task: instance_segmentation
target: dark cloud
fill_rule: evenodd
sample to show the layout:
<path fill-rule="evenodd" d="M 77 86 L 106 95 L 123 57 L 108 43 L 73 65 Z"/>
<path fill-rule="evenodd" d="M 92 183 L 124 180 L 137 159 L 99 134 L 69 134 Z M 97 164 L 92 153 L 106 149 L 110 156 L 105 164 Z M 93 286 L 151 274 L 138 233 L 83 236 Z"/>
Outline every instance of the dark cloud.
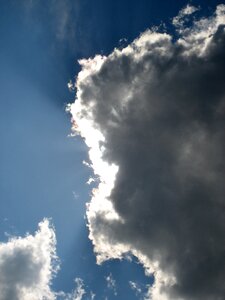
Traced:
<path fill-rule="evenodd" d="M 148 294 L 155 300 L 163 299 L 206 300 L 223 300 L 225 293 L 225 199 L 225 187 L 224 183 L 225 171 L 225 5 L 219 5 L 214 16 L 194 22 L 188 29 L 180 19 L 185 15 L 186 21 L 188 13 L 178 15 L 182 26 L 178 29 L 180 37 L 175 43 L 170 35 L 147 31 L 125 49 L 120 50 L 116 49 L 107 57 L 96 57 L 82 62 L 82 69 L 77 80 L 77 99 L 70 109 L 82 135 L 91 149 L 90 157 L 95 171 L 102 179 L 98 193 L 94 195 L 87 212 L 91 238 L 98 256 L 104 259 L 118 257 L 129 251 L 137 256 L 146 268 L 150 267 L 155 274 L 155 284 Z M 106 174 L 96 169 L 98 155 L 103 157 L 110 175 L 110 165 L 119 166 L 113 187 L 109 192 L 107 200 L 101 199 Z M 98 130 L 103 135 L 94 141 L 94 130 Z M 108 212 L 115 210 L 115 216 L 109 217 Z M 190 14 L 195 9 L 189 9 Z"/>

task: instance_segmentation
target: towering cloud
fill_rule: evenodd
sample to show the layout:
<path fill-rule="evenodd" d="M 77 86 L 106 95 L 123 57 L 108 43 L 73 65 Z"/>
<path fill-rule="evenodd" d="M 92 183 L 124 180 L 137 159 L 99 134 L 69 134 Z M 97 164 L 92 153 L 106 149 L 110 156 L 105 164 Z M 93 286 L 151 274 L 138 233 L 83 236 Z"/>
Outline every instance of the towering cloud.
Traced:
<path fill-rule="evenodd" d="M 161 33 L 148 30 L 122 50 L 116 49 L 108 56 L 100 56 L 80 61 L 82 69 L 77 78 L 77 98 L 70 108 L 74 121 L 74 129 L 83 136 L 89 148 L 90 159 L 95 173 L 101 179 L 98 188 L 94 191 L 87 212 L 90 235 L 99 263 L 109 258 L 123 257 L 127 253 L 131 253 L 139 258 L 148 273 L 154 273 L 155 281 L 147 296 L 154 300 L 167 299 L 178 300 L 223 300 L 225 292 L 225 162 L 225 5 L 219 5 L 211 17 L 191 21 L 190 17 L 197 9 L 189 6 L 181 11 L 177 18 L 173 20 L 178 38 L 165 33 Z"/>

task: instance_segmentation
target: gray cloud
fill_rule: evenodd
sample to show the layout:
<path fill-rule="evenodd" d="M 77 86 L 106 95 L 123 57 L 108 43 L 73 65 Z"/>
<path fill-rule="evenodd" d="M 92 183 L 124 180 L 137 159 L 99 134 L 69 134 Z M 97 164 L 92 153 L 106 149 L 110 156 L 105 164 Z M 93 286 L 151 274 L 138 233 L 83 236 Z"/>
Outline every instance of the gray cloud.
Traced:
<path fill-rule="evenodd" d="M 146 31 L 129 46 L 121 50 L 116 49 L 107 57 L 96 56 L 95 58 L 81 61 L 82 69 L 77 78 L 77 99 L 70 109 L 74 119 L 75 129 L 79 131 L 90 148 L 90 156 L 94 171 L 102 179 L 99 188 L 95 190 L 87 212 L 90 234 L 99 263 L 109 258 L 121 257 L 129 251 L 137 256 L 148 272 L 153 272 L 155 276 L 155 283 L 149 291 L 149 298 L 156 300 L 162 299 L 207 300 L 223 300 L 225 293 L 225 221 L 224 181 L 225 173 L 225 83 L 225 5 L 220 5 L 213 16 L 195 21 L 188 29 L 182 21 L 182 12 L 179 16 L 179 21 L 182 25 L 179 31 L 181 37 L 174 42 L 171 35 Z M 183 14 L 186 22 L 188 13 Z M 102 168 L 97 166 L 103 161 Z"/>

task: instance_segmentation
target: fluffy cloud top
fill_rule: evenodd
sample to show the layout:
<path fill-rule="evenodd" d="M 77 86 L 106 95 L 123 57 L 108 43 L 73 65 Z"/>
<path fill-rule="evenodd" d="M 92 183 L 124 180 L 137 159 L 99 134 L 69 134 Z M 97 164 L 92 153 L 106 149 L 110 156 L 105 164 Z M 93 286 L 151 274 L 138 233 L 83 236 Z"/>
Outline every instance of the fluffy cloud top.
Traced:
<path fill-rule="evenodd" d="M 34 236 L 28 235 L 23 238 L 12 238 L 6 243 L 0 243 L 0 299 L 3 300 L 39 300 L 43 299 L 50 300 L 55 299 L 54 293 L 51 290 L 50 285 L 53 277 L 58 268 L 56 253 L 56 242 L 54 230 L 50 226 L 48 220 L 44 220 L 39 225 L 39 229 Z"/>
<path fill-rule="evenodd" d="M 180 36 L 175 41 L 171 35 L 148 30 L 123 50 L 116 49 L 108 56 L 100 56 L 80 61 L 82 68 L 76 81 L 77 98 L 70 108 L 74 121 L 74 127 L 84 138 L 90 149 L 89 154 L 95 174 L 100 177 L 100 184 L 93 194 L 87 213 L 90 235 L 96 251 L 98 263 L 110 258 L 121 257 L 129 251 L 137 256 L 148 272 L 154 273 L 155 279 L 154 285 L 149 291 L 149 298 L 156 300 L 172 299 L 193 300 L 223 300 L 225 293 L 225 239 L 225 187 L 224 183 L 225 169 L 225 5 L 219 5 L 212 16 L 187 23 L 190 27 L 185 27 L 187 19 L 196 9 L 192 7 L 185 8 L 175 20 L 176 29 Z"/>

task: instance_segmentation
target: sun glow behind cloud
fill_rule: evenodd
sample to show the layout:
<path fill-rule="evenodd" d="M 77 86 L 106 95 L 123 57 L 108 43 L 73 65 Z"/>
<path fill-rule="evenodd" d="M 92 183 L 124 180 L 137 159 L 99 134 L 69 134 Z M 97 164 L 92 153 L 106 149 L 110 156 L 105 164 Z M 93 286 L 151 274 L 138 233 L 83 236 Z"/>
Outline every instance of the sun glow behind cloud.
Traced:
<path fill-rule="evenodd" d="M 75 134 L 78 133 L 84 138 L 89 150 L 89 157 L 91 162 L 91 166 L 94 170 L 94 174 L 100 178 L 100 183 L 97 189 L 93 189 L 93 195 L 91 203 L 88 206 L 88 211 L 93 217 L 96 212 L 101 212 L 108 219 L 119 219 L 118 215 L 113 208 L 112 203 L 108 199 L 113 188 L 116 175 L 118 171 L 118 166 L 114 164 L 110 164 L 103 159 L 104 153 L 104 148 L 103 143 L 105 139 L 101 131 L 94 125 L 92 111 L 94 108 L 94 102 L 89 101 L 88 105 L 91 110 L 86 110 L 85 104 L 84 106 L 81 101 L 82 97 L 81 92 L 78 87 L 77 92 L 77 98 L 76 103 L 68 106 L 68 111 L 70 111 L 73 116 L 73 125 L 72 129 Z M 84 61 L 84 59 L 79 61 L 83 68 L 79 74 L 77 80 L 77 86 L 83 82 L 88 81 L 89 76 L 98 72 L 104 62 L 104 57 L 96 56 L 93 60 L 89 59 Z M 83 110 L 85 110 L 85 119 L 82 115 Z"/>
<path fill-rule="evenodd" d="M 173 23 L 180 36 L 174 43 L 171 35 L 148 30 L 124 49 L 115 49 L 108 57 L 99 55 L 94 58 L 80 61 L 82 69 L 77 78 L 76 85 L 77 92 L 75 102 L 68 108 L 72 115 L 75 129 L 84 139 L 89 149 L 89 156 L 94 173 L 99 176 L 100 182 L 98 186 L 93 192 L 92 198 L 87 208 L 88 226 L 99 264 L 109 258 L 121 258 L 129 252 L 136 256 L 145 268 L 147 274 L 154 274 L 155 280 L 146 297 L 154 299 L 190 299 L 186 290 L 186 277 L 191 281 L 192 270 L 181 270 L 182 265 L 186 260 L 199 255 L 194 236 L 192 239 L 188 227 L 196 226 L 196 218 L 202 218 L 201 211 L 197 217 L 190 216 L 181 220 L 180 216 L 185 215 L 188 210 L 183 209 L 181 203 L 185 206 L 192 200 L 191 193 L 204 193 L 204 189 L 197 191 L 193 182 L 200 181 L 203 188 L 206 184 L 212 187 L 210 197 L 221 199 L 222 189 L 220 194 L 214 191 L 213 183 L 220 184 L 217 160 L 223 160 L 220 154 L 222 129 L 217 132 L 209 131 L 203 121 L 200 108 L 204 106 L 199 95 L 202 91 L 206 107 L 209 101 L 215 101 L 216 111 L 212 107 L 208 108 L 216 125 L 221 115 L 222 96 L 218 100 L 208 99 L 214 89 L 214 84 L 208 94 L 204 94 L 201 80 L 211 72 L 212 79 L 220 75 L 220 65 L 217 60 L 223 45 L 225 18 L 225 5 L 219 5 L 213 16 L 193 21 L 190 26 L 190 16 L 199 9 L 189 5 L 179 13 L 178 17 L 173 19 Z M 184 241 L 189 249 L 182 249 L 180 233 L 175 231 L 174 222 L 181 225 L 187 237 Z M 197 292 L 193 291 L 192 299 L 205 299 L 206 292 L 200 285 Z M 223 287 L 216 291 L 212 288 L 208 299 L 222 293 Z M 155 173 L 158 183 L 150 172 L 148 182 L 144 171 L 146 167 Z M 205 205 L 217 207 L 219 201 L 206 200 Z M 208 240 L 202 240 L 206 253 L 211 249 Z M 213 153 L 210 164 L 205 164 L 209 159 L 209 153 Z M 207 70 L 209 59 L 214 68 Z M 158 195 L 153 192 L 158 185 Z M 161 206 L 166 206 L 165 211 L 160 210 Z M 178 125 L 173 126 L 175 117 Z M 201 157 L 196 149 L 201 149 Z M 215 224 L 218 229 L 223 224 Z M 179 257 L 184 252 L 186 257 Z M 223 91 L 223 87 L 219 87 L 219 91 Z M 158 209 L 162 213 L 158 217 Z M 157 217 L 156 222 L 150 221 Z M 176 157 L 171 159 L 176 151 Z M 183 133 L 175 132 L 179 129 Z M 165 159 L 165 166 L 161 163 Z M 164 184 L 157 185 L 164 180 Z M 219 116 L 214 119 L 215 113 Z M 211 231 L 205 228 L 210 235 Z M 221 80 L 219 76 L 218 87 Z M 177 198 L 181 199 L 175 204 Z M 191 90 L 187 85 L 192 85 Z M 170 175 L 166 174 L 170 170 Z"/>

